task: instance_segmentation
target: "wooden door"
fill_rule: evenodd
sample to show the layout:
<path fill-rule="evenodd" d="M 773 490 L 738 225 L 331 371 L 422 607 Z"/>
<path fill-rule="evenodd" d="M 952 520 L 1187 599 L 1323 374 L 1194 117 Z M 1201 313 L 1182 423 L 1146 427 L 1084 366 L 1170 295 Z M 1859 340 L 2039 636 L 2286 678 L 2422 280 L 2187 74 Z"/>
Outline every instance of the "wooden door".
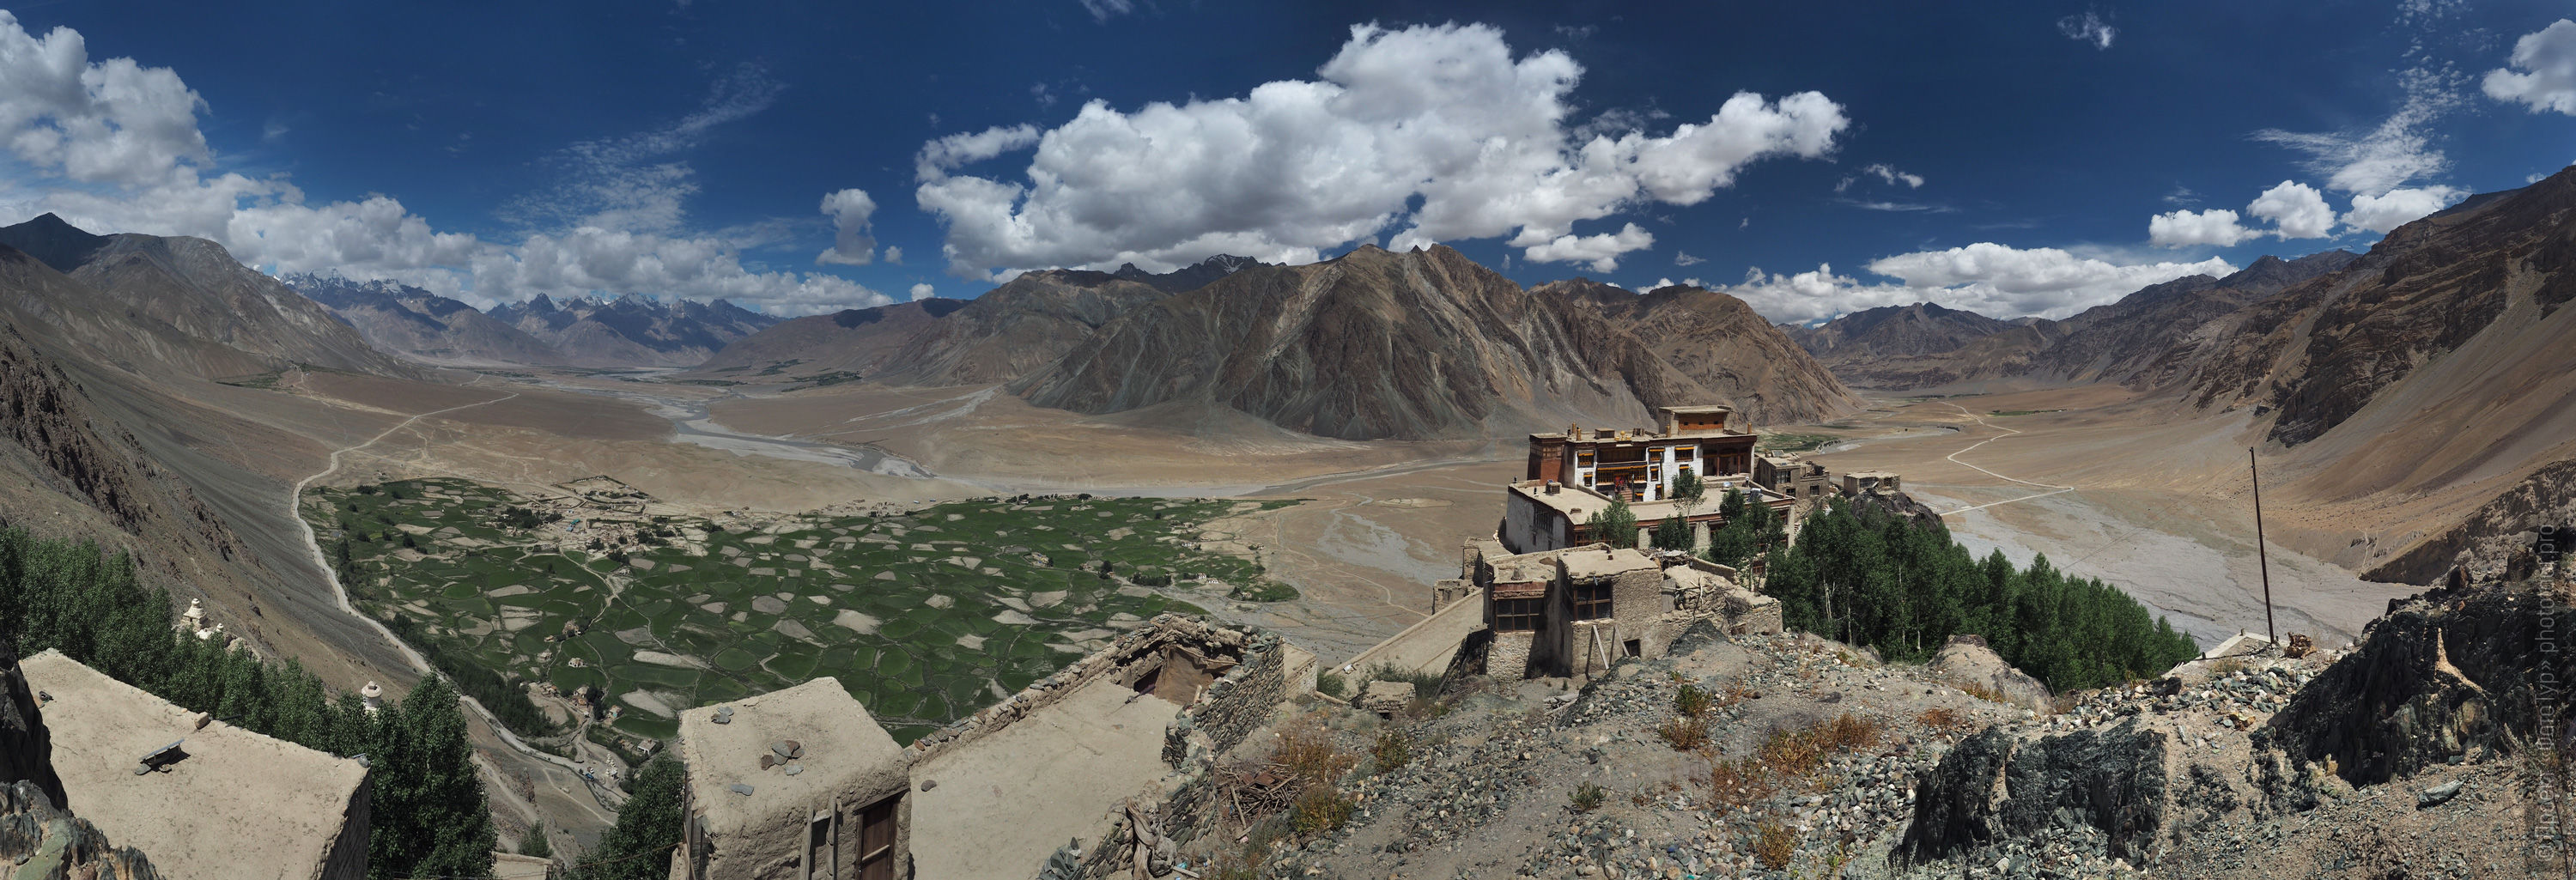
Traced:
<path fill-rule="evenodd" d="M 896 809 L 902 795 L 897 795 L 859 810 L 859 819 L 857 880 L 895 880 L 898 871 L 894 853 L 897 834 Z"/>

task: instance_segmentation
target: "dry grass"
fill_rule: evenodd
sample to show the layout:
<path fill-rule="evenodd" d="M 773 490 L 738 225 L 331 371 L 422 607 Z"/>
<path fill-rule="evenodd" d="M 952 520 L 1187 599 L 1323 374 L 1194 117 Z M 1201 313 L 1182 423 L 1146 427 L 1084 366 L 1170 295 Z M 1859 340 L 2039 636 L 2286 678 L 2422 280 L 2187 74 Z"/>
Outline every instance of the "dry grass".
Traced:
<path fill-rule="evenodd" d="M 1410 738 L 1400 731 L 1388 730 L 1380 733 L 1371 751 L 1372 765 L 1376 773 L 1386 773 L 1402 766 L 1409 761 L 1412 742 Z"/>
<path fill-rule="evenodd" d="M 1339 749 L 1332 732 L 1311 719 L 1300 719 L 1285 726 L 1279 733 L 1279 743 L 1270 760 L 1305 785 L 1332 786 L 1357 765 L 1357 756 Z"/>
<path fill-rule="evenodd" d="M 1976 727 L 1976 720 L 1967 713 L 1946 706 L 1926 709 L 1916 717 L 1919 722 L 1938 733 L 1956 739 Z"/>
<path fill-rule="evenodd" d="M 1597 784 L 1587 781 L 1578 786 L 1570 797 L 1570 807 L 1577 812 L 1590 812 L 1600 807 L 1606 798 L 1607 792 Z"/>
<path fill-rule="evenodd" d="M 2011 701 L 1995 688 L 1976 682 L 1967 682 L 1959 684 L 1959 690 L 1973 697 L 1990 702 L 2011 704 Z"/>
<path fill-rule="evenodd" d="M 1674 717 L 1665 721 L 1657 730 L 1658 736 L 1677 751 L 1694 751 L 1708 744 L 1708 731 L 1705 722 L 1696 717 Z"/>
<path fill-rule="evenodd" d="M 1766 869 L 1776 871 L 1786 868 L 1795 852 L 1799 842 L 1798 833 L 1774 817 L 1766 816 L 1757 823 L 1754 840 L 1751 848 L 1756 861 Z"/>
<path fill-rule="evenodd" d="M 1884 733 L 1877 722 L 1845 713 L 1833 719 L 1802 730 L 1776 730 L 1757 750 L 1756 757 L 1772 769 L 1787 776 L 1805 779 L 1814 775 L 1831 755 L 1846 752 L 1856 752 L 1876 747 Z"/>
<path fill-rule="evenodd" d="M 1355 810 L 1355 801 L 1328 786 L 1319 785 L 1307 788 L 1296 801 L 1291 813 L 1291 824 L 1298 834 L 1310 836 L 1337 828 L 1347 820 Z"/>

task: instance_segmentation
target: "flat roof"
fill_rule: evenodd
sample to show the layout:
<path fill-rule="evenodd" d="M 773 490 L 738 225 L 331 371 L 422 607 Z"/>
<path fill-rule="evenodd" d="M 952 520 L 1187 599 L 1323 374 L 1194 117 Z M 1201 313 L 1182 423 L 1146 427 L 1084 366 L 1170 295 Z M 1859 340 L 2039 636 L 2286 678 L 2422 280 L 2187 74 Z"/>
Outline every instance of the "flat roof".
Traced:
<path fill-rule="evenodd" d="M 1608 550 L 1588 549 L 1577 549 L 1562 551 L 1559 557 L 1569 578 L 1588 578 L 1610 576 L 1642 569 L 1661 569 L 1660 565 L 1652 558 L 1637 550 L 1621 548 Z"/>
<path fill-rule="evenodd" d="M 806 809 L 846 788 L 855 778 L 903 767 L 908 760 L 902 749 L 863 706 L 846 692 L 836 678 L 826 676 L 771 693 L 688 709 L 680 716 L 679 739 L 694 804 L 707 819 L 709 830 L 721 833 L 745 827 L 751 819 L 786 809 Z M 762 769 L 759 758 L 781 740 L 794 740 L 801 748 L 801 756 L 786 761 L 801 768 L 797 775 L 787 775 L 782 768 Z M 717 724 L 712 720 L 722 708 L 732 708 L 729 723 Z M 752 787 L 748 797 L 730 789 L 736 783 Z"/>
<path fill-rule="evenodd" d="M 38 710 L 50 734 L 53 767 L 64 783 L 69 809 L 96 825 L 113 843 L 142 850 L 159 870 L 171 877 L 305 877 L 317 874 L 342 831 L 350 801 L 369 775 L 363 764 L 216 721 L 198 730 L 192 711 L 110 677 L 50 649 L 20 661 L 30 688 L 52 696 Z M 166 772 L 133 773 L 142 756 L 181 740 L 187 757 L 167 766 Z"/>
<path fill-rule="evenodd" d="M 1731 413 L 1734 409 L 1728 405 L 1711 404 L 1707 405 L 1693 405 L 1657 407 L 1658 411 L 1666 412 L 1696 414 L 1719 412 Z"/>

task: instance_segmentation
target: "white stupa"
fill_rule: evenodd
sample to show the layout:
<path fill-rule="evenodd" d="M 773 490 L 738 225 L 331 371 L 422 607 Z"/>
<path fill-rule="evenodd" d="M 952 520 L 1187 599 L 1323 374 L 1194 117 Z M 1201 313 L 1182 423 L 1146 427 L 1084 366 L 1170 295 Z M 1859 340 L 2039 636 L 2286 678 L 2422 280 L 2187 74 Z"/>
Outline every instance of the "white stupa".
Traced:
<path fill-rule="evenodd" d="M 384 690 L 377 682 L 369 681 L 359 691 L 365 711 L 372 715 L 380 711 Z"/>

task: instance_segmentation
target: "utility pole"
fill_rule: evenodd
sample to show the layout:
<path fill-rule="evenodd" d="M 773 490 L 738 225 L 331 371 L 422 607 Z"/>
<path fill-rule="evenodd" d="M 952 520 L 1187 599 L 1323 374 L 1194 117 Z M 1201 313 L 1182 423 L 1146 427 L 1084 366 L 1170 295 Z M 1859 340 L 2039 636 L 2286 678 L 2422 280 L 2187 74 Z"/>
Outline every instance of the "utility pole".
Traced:
<path fill-rule="evenodd" d="M 2259 471 L 2255 461 L 2255 449 L 2249 447 L 2249 471 L 2252 475 L 2252 482 L 2258 546 L 2258 564 L 2260 568 L 2266 613 L 2267 637 L 2277 648 L 2279 644 L 2273 618 L 2273 609 L 2269 586 L 2267 553 L 2264 543 L 2260 502 Z"/>

